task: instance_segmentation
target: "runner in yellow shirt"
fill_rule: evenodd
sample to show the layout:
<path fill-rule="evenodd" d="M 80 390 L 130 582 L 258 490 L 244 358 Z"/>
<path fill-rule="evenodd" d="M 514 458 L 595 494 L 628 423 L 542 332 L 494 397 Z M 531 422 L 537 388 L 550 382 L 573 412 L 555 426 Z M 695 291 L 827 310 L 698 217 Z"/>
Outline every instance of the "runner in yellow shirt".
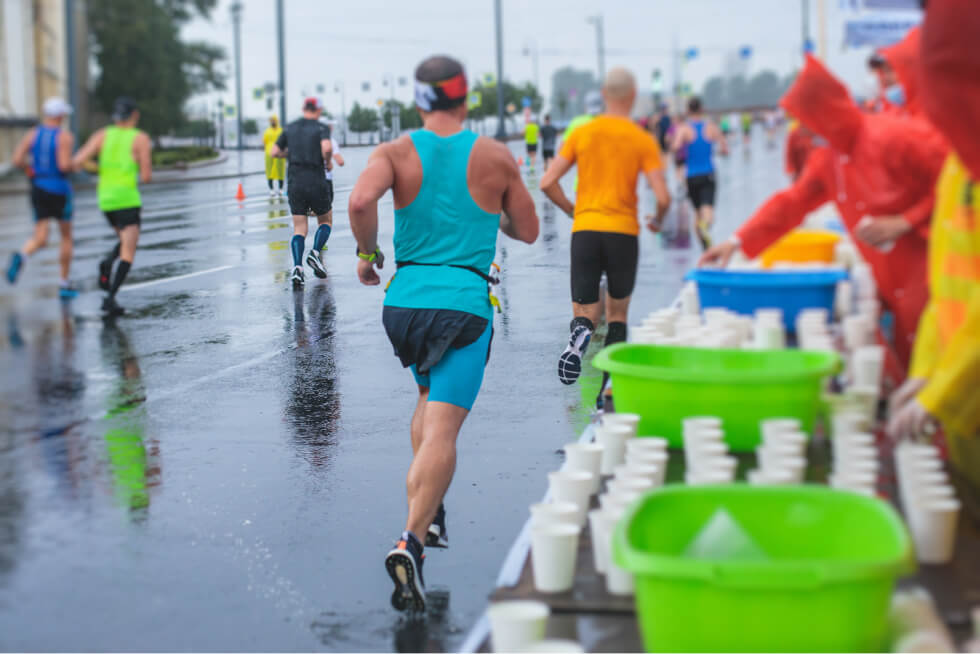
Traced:
<path fill-rule="evenodd" d="M 528 122 L 525 128 L 525 139 L 528 161 L 529 171 L 533 174 L 535 167 L 535 161 L 538 147 L 539 127 L 535 118 L 531 118 Z"/>
<path fill-rule="evenodd" d="M 265 154 L 265 168 L 270 197 L 281 197 L 283 193 L 283 182 L 285 174 L 285 159 L 272 157 L 270 153 L 272 147 L 275 143 L 282 131 L 277 116 L 274 115 L 269 118 L 269 126 L 265 131 L 263 135 L 263 143 Z M 278 181 L 278 190 L 274 190 L 273 180 Z"/>

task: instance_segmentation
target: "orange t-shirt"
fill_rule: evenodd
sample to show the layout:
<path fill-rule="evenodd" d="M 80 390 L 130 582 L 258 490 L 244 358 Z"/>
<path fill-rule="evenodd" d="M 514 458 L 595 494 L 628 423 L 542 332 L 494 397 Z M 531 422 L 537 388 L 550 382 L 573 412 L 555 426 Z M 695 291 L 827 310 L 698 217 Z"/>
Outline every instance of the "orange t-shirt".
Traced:
<path fill-rule="evenodd" d="M 638 177 L 642 173 L 662 169 L 662 162 L 659 146 L 653 136 L 627 118 L 602 115 L 574 130 L 563 143 L 560 156 L 578 165 L 578 182 L 572 231 L 596 231 L 639 235 L 639 228 L 636 190 Z"/>

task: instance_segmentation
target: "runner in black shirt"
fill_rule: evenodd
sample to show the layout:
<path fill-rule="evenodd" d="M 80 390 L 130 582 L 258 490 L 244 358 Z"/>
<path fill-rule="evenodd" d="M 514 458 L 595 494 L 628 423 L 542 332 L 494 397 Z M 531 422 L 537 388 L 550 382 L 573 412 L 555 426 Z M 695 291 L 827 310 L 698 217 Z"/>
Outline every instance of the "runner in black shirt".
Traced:
<path fill-rule="evenodd" d="M 305 259 L 318 278 L 326 278 L 326 271 L 322 262 L 322 255 L 331 231 L 331 203 L 330 190 L 324 175 L 324 169 L 332 169 L 330 132 L 329 127 L 318 120 L 322 112 L 322 105 L 316 97 L 306 98 L 303 107 L 303 117 L 289 124 L 281 133 L 270 153 L 274 157 L 286 157 L 288 162 L 288 200 L 294 223 L 294 233 L 291 243 L 293 266 L 291 278 L 294 287 L 301 287 L 305 283 L 302 261 L 308 227 L 308 213 L 317 215 L 318 228 L 315 234 L 313 247 Z"/>
<path fill-rule="evenodd" d="M 540 130 L 540 135 L 542 146 L 543 167 L 546 171 L 550 161 L 554 158 L 556 142 L 558 131 L 551 123 L 550 114 L 546 114 L 544 118 L 544 123 Z"/>

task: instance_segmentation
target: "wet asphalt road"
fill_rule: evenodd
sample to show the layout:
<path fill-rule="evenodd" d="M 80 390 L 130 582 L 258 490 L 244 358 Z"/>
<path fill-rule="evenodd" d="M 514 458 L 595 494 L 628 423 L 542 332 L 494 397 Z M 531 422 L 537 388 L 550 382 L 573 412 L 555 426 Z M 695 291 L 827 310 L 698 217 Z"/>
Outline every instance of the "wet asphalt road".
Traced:
<path fill-rule="evenodd" d="M 76 197 L 74 278 L 84 287 L 81 296 L 66 305 L 57 299 L 57 248 L 50 246 L 31 260 L 16 288 L 0 281 L 0 650 L 432 651 L 456 648 L 481 611 L 505 554 L 526 516 L 527 505 L 545 493 L 545 473 L 561 464 L 558 449 L 582 431 L 599 384 L 596 372 L 569 389 L 556 380 L 555 363 L 567 337 L 569 220 L 540 199 L 541 237 L 532 247 L 500 237 L 497 261 L 503 265 L 503 307 L 482 392 L 461 433 L 457 474 L 447 497 L 451 550 L 429 552 L 425 571 L 433 608 L 425 620 L 408 621 L 389 607 L 390 584 L 381 559 L 404 525 L 404 477 L 411 455 L 407 424 L 416 397 L 411 375 L 394 359 L 380 323 L 382 289 L 358 285 L 346 207 L 349 190 L 370 152 L 366 149 L 347 149 L 347 166 L 338 172 L 335 223 L 327 260 L 329 277 L 294 293 L 287 284 L 291 222 L 285 202 L 268 199 L 262 177 L 245 177 L 246 202 L 233 201 L 236 180 L 154 185 L 145 190 L 143 232 L 134 267 L 118 299 L 130 312 L 114 325 L 102 324 L 95 281 L 97 262 L 114 243 L 90 191 Z M 741 145 L 720 164 L 717 237 L 725 237 L 769 193 L 785 184 L 780 149 L 766 149 L 758 132 L 748 156 Z M 659 237 L 644 233 L 633 320 L 673 299 L 696 253 L 694 248 L 664 248 Z M 26 197 L 1 197 L 0 250 L 3 265 L 31 231 Z M 391 252 L 392 208 L 389 196 L 382 203 L 382 248 Z M 245 153 L 243 169 L 258 170 L 260 154 Z"/>

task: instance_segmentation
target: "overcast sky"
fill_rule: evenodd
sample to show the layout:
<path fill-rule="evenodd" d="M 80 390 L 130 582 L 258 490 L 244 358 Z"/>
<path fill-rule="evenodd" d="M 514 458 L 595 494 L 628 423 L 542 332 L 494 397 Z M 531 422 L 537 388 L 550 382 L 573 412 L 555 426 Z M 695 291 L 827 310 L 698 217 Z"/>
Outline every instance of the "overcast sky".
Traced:
<path fill-rule="evenodd" d="M 537 47 L 540 84 L 545 98 L 549 97 L 551 72 L 564 65 L 596 70 L 595 29 L 585 18 L 602 10 L 605 26 L 606 68 L 621 64 L 631 69 L 648 90 L 653 68 L 661 68 L 670 79 L 673 39 L 681 48 L 698 47 L 700 55 L 684 67 L 684 76 L 698 92 L 706 78 L 721 72 L 728 55 L 743 44 L 753 48 L 749 74 L 769 67 L 784 76 L 800 65 L 801 1 L 794 0 L 503 0 L 504 76 L 513 81 L 535 80 L 532 58 L 522 53 L 526 46 Z M 461 58 L 471 79 L 495 70 L 493 0 L 349 0 L 345 2 L 318 0 L 285 0 L 287 101 L 290 117 L 296 116 L 303 92 L 314 93 L 317 82 L 327 85 L 323 100 L 333 113 L 339 113 L 341 97 L 332 91 L 336 82 L 344 83 L 348 112 L 354 100 L 372 105 L 389 91 L 381 84 L 386 74 L 411 78 L 414 65 L 428 54 L 445 53 Z M 274 0 L 243 0 L 242 62 L 245 115 L 265 116 L 264 102 L 251 101 L 252 89 L 277 78 L 277 56 Z M 840 7 L 840 0 L 825 0 L 828 64 L 857 92 L 868 91 L 872 84 L 864 66 L 869 49 L 842 50 L 843 21 L 855 15 Z M 206 40 L 225 46 L 233 69 L 233 39 L 228 0 L 221 0 L 210 21 L 197 20 L 185 29 L 186 38 Z M 811 33 L 819 43 L 818 0 L 812 0 Z M 411 101 L 411 86 L 395 87 L 398 100 Z M 234 76 L 222 96 L 227 103 L 234 103 Z M 214 96 L 197 99 L 192 105 L 200 109 L 218 99 Z M 369 93 L 360 91 L 364 80 L 372 83 Z"/>

